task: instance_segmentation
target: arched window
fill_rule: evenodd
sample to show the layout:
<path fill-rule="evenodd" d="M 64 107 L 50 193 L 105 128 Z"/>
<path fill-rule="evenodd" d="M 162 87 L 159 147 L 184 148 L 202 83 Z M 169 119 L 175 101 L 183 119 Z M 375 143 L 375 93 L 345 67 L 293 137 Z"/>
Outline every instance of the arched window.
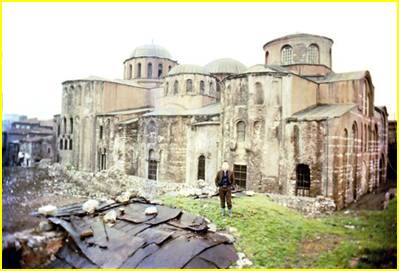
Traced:
<path fill-rule="evenodd" d="M 147 78 L 152 78 L 152 73 L 153 75 L 152 70 L 152 63 L 148 63 L 147 66 Z"/>
<path fill-rule="evenodd" d="M 172 67 L 171 66 L 170 64 L 168 67 L 168 71 L 170 71 Z"/>
<path fill-rule="evenodd" d="M 152 120 L 148 123 L 147 128 L 147 132 L 148 134 L 155 133 L 156 133 L 156 125 L 154 121 Z"/>
<path fill-rule="evenodd" d="M 158 78 L 161 78 L 163 73 L 163 65 L 162 64 L 158 64 Z"/>
<path fill-rule="evenodd" d="M 63 129 L 65 131 L 63 131 L 65 135 L 67 132 L 67 120 L 65 116 L 63 119 Z"/>
<path fill-rule="evenodd" d="M 164 91 L 166 97 L 168 94 L 169 88 L 169 84 L 167 81 L 165 85 L 165 90 Z"/>
<path fill-rule="evenodd" d="M 100 125 L 99 128 L 99 139 L 102 139 L 103 137 L 103 125 Z"/>
<path fill-rule="evenodd" d="M 282 48 L 281 53 L 281 59 L 282 65 L 286 65 L 294 63 L 293 62 L 293 50 L 291 46 L 290 45 L 286 45 Z"/>
<path fill-rule="evenodd" d="M 245 123 L 243 121 L 239 121 L 236 126 L 237 128 L 237 141 L 241 142 L 245 141 L 245 128 L 246 130 Z"/>
<path fill-rule="evenodd" d="M 69 150 L 72 150 L 73 145 L 73 141 L 71 138 L 69 141 Z"/>
<path fill-rule="evenodd" d="M 59 149 L 62 150 L 63 150 L 63 141 L 64 140 L 60 139 L 59 144 Z"/>
<path fill-rule="evenodd" d="M 311 183 L 310 176 L 310 169 L 308 165 L 304 164 L 298 164 L 296 168 L 296 178 L 297 176 L 296 185 L 296 195 L 299 196 L 309 196 L 310 194 L 310 187 Z"/>
<path fill-rule="evenodd" d="M 186 92 L 192 92 L 193 88 L 192 80 L 191 79 L 187 79 L 186 82 Z"/>
<path fill-rule="evenodd" d="M 99 169 L 101 170 L 105 170 L 106 168 L 107 159 L 106 158 L 106 149 L 104 148 L 99 150 Z"/>
<path fill-rule="evenodd" d="M 71 116 L 70 121 L 70 133 L 73 134 L 73 127 L 74 129 L 73 124 L 73 119 Z"/>
<path fill-rule="evenodd" d="M 210 95 L 212 95 L 213 96 L 215 91 L 213 82 L 211 81 L 210 80 L 209 87 L 209 91 Z"/>
<path fill-rule="evenodd" d="M 179 93 L 179 84 L 177 80 L 175 80 L 174 83 L 174 90 L 173 94 L 176 95 Z"/>
<path fill-rule="evenodd" d="M 352 147 L 352 152 L 355 153 L 357 152 L 357 145 L 358 129 L 357 124 L 355 121 L 352 126 L 352 137 L 353 135 L 352 142 L 353 140 Z"/>
<path fill-rule="evenodd" d="M 137 65 L 136 76 L 137 78 L 141 78 L 141 73 L 142 75 L 141 71 L 142 67 L 141 68 L 141 63 L 138 63 Z"/>
<path fill-rule="evenodd" d="M 319 47 L 315 44 L 311 44 L 307 49 L 307 62 L 310 64 L 319 64 Z"/>
<path fill-rule="evenodd" d="M 204 155 L 200 155 L 198 159 L 198 169 L 197 180 L 205 180 L 205 157 Z"/>
<path fill-rule="evenodd" d="M 129 64 L 128 77 L 130 79 L 134 78 L 133 77 L 133 69 L 132 64 Z"/>
<path fill-rule="evenodd" d="M 155 157 L 155 153 L 154 150 L 150 150 L 149 152 L 148 173 L 148 179 L 155 180 L 157 179 L 157 162 Z"/>
<path fill-rule="evenodd" d="M 80 85 L 78 85 L 77 90 L 75 96 L 76 102 L 79 107 L 81 104 L 82 90 L 82 86 Z"/>
<path fill-rule="evenodd" d="M 257 82 L 255 85 L 255 104 L 260 105 L 264 103 L 264 95 L 263 88 L 261 83 Z"/>
<path fill-rule="evenodd" d="M 205 84 L 203 80 L 201 80 L 200 83 L 200 93 L 201 95 L 205 94 Z"/>
<path fill-rule="evenodd" d="M 61 126 L 58 122 L 57 129 L 57 136 L 60 136 L 61 130 Z"/>
<path fill-rule="evenodd" d="M 269 53 L 270 52 L 266 51 L 265 56 L 265 64 L 268 65 L 269 63 Z"/>

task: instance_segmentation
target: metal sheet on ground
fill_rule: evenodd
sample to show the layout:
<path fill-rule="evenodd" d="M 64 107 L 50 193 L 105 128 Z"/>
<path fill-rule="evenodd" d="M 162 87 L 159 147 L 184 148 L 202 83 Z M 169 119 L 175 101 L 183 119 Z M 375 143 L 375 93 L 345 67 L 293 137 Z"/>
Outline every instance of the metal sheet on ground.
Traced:
<path fill-rule="evenodd" d="M 218 245 L 210 248 L 204 251 L 200 254 L 197 256 L 205 260 L 214 264 L 219 268 L 226 268 L 238 260 L 238 257 L 235 250 L 233 246 L 229 244 L 220 244 Z"/>
<path fill-rule="evenodd" d="M 154 253 L 159 250 L 160 247 L 158 245 L 154 244 L 151 244 L 147 246 L 138 250 L 121 265 L 120 268 L 136 268 L 138 264 L 139 265 L 141 261 L 150 255 Z"/>

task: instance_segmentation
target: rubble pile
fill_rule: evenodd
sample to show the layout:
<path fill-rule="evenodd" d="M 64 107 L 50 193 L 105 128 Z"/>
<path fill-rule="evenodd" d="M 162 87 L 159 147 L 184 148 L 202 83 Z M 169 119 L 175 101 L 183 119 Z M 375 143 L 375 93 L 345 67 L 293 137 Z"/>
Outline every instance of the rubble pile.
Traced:
<path fill-rule="evenodd" d="M 80 197 L 89 197 L 103 199 L 114 197 L 124 191 L 130 193 L 134 193 L 142 197 L 149 199 L 153 199 L 160 195 L 167 194 L 174 196 L 197 197 L 210 197 L 216 194 L 216 188 L 202 180 L 195 181 L 195 185 L 183 183 L 185 184 L 163 181 L 157 181 L 125 174 L 124 170 L 116 166 L 104 171 L 93 173 L 84 172 L 65 167 L 57 163 L 47 166 L 49 176 L 53 178 L 58 188 L 57 193 L 61 195 L 65 194 Z"/>
<path fill-rule="evenodd" d="M 323 215 L 327 215 L 332 214 L 336 210 L 336 206 L 333 200 L 322 196 L 312 197 L 306 197 L 294 196 L 282 195 L 278 194 L 266 193 L 266 196 L 272 200 L 272 201 L 284 206 L 298 211 L 309 217 L 315 217 Z"/>

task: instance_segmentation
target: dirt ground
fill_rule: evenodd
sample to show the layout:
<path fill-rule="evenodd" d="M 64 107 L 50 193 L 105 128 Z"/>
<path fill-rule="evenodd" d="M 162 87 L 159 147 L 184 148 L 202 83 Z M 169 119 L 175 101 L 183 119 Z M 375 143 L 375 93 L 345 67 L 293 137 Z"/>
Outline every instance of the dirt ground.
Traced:
<path fill-rule="evenodd" d="M 2 228 L 3 234 L 10 233 L 31 228 L 37 225 L 40 220 L 31 216 L 30 213 L 37 210 L 41 205 L 53 204 L 58 206 L 81 201 L 84 199 L 75 197 L 63 195 L 57 195 L 57 183 L 59 181 L 49 177 L 44 169 L 30 168 L 12 167 L 14 168 L 3 168 L 2 196 L 3 226 Z"/>

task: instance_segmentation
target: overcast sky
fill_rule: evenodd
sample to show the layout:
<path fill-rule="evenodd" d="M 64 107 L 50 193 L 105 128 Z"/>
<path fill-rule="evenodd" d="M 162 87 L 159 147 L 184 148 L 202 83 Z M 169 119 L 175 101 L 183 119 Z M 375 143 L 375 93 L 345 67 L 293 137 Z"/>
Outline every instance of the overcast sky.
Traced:
<path fill-rule="evenodd" d="M 375 105 L 387 105 L 391 120 L 396 116 L 396 36 L 396 3 L 3 3 L 3 112 L 26 114 L 31 117 L 50 118 L 61 111 L 61 81 L 95 75 L 112 79 L 123 77 L 123 60 L 127 58 L 136 46 L 153 42 L 166 47 L 179 63 L 204 65 L 217 58 L 226 57 L 234 58 L 248 66 L 263 63 L 264 55 L 262 48 L 263 44 L 272 39 L 289 34 L 298 33 L 309 33 L 327 36 L 333 39 L 333 68 L 335 72 L 370 70 L 375 88 Z"/>

